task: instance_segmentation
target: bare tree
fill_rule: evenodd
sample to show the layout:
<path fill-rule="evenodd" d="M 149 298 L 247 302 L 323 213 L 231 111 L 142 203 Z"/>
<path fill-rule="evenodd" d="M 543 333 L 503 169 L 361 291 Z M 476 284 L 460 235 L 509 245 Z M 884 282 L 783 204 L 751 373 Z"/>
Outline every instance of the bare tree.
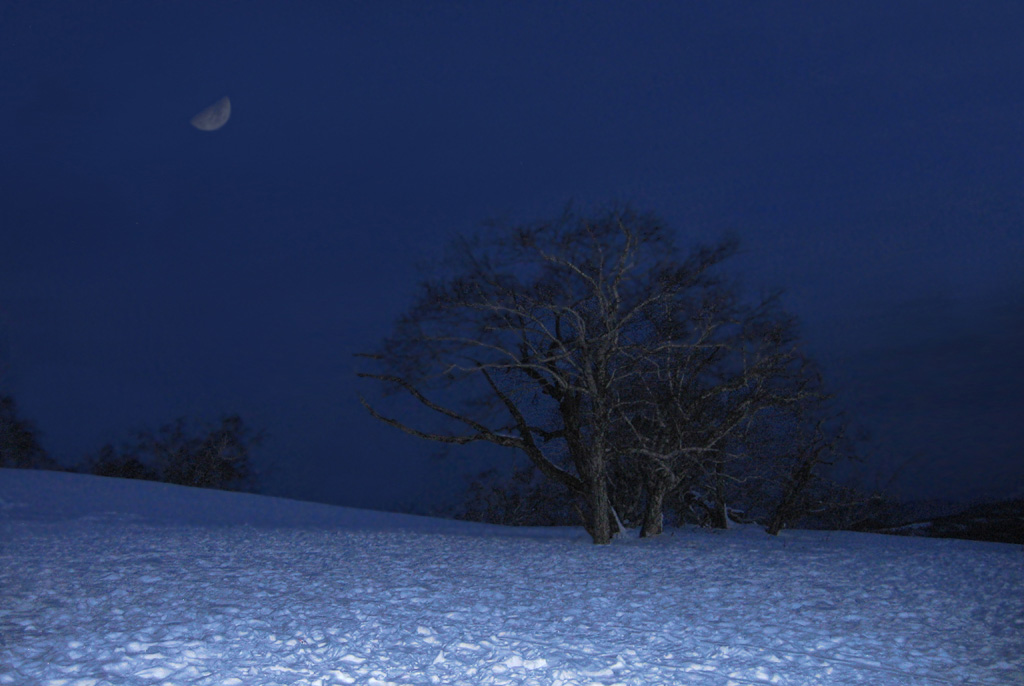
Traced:
<path fill-rule="evenodd" d="M 675 308 L 673 330 L 660 332 L 658 339 L 666 343 L 659 354 L 649 356 L 642 382 L 625 391 L 638 399 L 625 418 L 645 483 L 646 499 L 641 536 L 661 533 L 664 498 L 685 483 L 691 489 L 701 484 L 706 493 L 703 501 L 712 503 L 711 522 L 720 528 L 728 525 L 727 483 L 737 477 L 729 467 L 747 456 L 741 450 L 757 418 L 771 408 L 801 407 L 819 396 L 817 378 L 798 348 L 794 320 L 778 308 L 778 297 L 773 295 L 748 304 L 735 298 L 735 290 L 718 283 L 704 289 L 705 297 L 697 306 Z"/>
<path fill-rule="evenodd" d="M 523 451 L 542 474 L 566 488 L 586 529 L 596 543 L 608 543 L 621 521 L 611 491 L 616 472 L 645 470 L 651 535 L 660 529 L 660 498 L 682 479 L 684 457 L 713 450 L 750 414 L 776 371 L 790 363 L 779 323 L 764 316 L 766 305 L 745 306 L 714 272 L 737 248 L 733 241 L 698 249 L 681 259 L 658 220 L 628 211 L 614 211 L 592 219 L 568 213 L 555 221 L 525 228 L 497 229 L 483 239 L 457 241 L 447 272 L 423 284 L 419 299 L 376 353 L 365 355 L 380 366 L 359 376 L 380 381 L 388 391 L 404 393 L 444 421 L 441 429 L 431 430 L 382 414 L 364 398 L 371 415 L 414 436 L 454 444 L 486 442 Z"/>
<path fill-rule="evenodd" d="M 655 225 L 618 213 L 593 223 L 567 216 L 554 223 L 525 229 L 501 230 L 489 241 L 460 241 L 456 246 L 454 275 L 425 283 L 419 302 L 399 323 L 396 332 L 373 357 L 385 368 L 383 372 L 360 374 L 405 391 L 423 405 L 451 422 L 449 430 L 438 432 L 424 431 L 380 414 L 364 400 L 373 416 L 414 435 L 437 441 L 460 444 L 484 441 L 521 450 L 546 477 L 566 487 L 576 498 L 579 515 L 596 543 L 610 542 L 612 514 L 608 496 L 608 462 L 613 458 L 608 440 L 616 356 L 622 352 L 619 344 L 624 290 L 634 286 L 638 249 L 647 248 L 658 237 Z M 441 387 L 466 388 L 473 402 L 443 405 L 426 394 Z"/>
<path fill-rule="evenodd" d="M 776 436 L 772 448 L 758 447 L 761 451 L 768 452 L 775 471 L 766 479 L 767 491 L 773 491 L 774 499 L 766 524 L 766 533 L 777 536 L 783 528 L 804 517 L 834 518 L 844 510 L 851 509 L 868 496 L 839 486 L 825 479 L 825 471 L 839 461 L 855 459 L 853 442 L 848 437 L 849 426 L 840 414 L 831 415 L 814 403 L 806 407 L 800 407 L 787 418 L 776 422 L 776 431 L 781 431 L 782 437 Z"/>

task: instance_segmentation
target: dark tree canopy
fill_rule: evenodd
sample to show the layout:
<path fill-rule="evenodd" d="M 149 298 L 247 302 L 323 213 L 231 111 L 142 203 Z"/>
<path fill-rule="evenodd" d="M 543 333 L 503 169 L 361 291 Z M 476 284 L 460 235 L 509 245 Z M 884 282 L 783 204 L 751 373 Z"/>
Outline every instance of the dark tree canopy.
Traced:
<path fill-rule="evenodd" d="M 569 212 L 553 221 L 526 227 L 493 227 L 479 237 L 458 239 L 441 274 L 423 283 L 417 300 L 376 352 L 366 355 L 377 367 L 359 375 L 380 382 L 385 391 L 404 393 L 443 421 L 443 429 L 429 429 L 386 415 L 364 400 L 372 416 L 415 436 L 453 444 L 485 442 L 522 451 L 543 476 L 564 488 L 595 543 L 607 543 L 626 517 L 640 512 L 644 536 L 660 533 L 664 499 L 683 485 L 700 481 L 719 489 L 720 501 L 747 431 L 767 408 L 794 408 L 820 395 L 816 376 L 798 348 L 794 321 L 779 308 L 777 297 L 746 298 L 722 275 L 721 265 L 737 252 L 735 240 L 679 252 L 658 218 L 617 209 L 591 218 Z"/>
<path fill-rule="evenodd" d="M 57 465 L 47 454 L 40 443 L 37 430 L 31 422 L 19 417 L 16 404 L 12 396 L 0 394 L 0 468 L 56 469 Z"/>

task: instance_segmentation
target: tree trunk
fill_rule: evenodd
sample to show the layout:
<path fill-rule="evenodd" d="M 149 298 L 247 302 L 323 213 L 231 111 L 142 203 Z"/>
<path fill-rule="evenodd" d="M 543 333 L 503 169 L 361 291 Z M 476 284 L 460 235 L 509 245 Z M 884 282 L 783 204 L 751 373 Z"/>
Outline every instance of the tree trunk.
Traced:
<path fill-rule="evenodd" d="M 714 500 L 714 508 L 711 514 L 711 523 L 713 528 L 724 529 L 729 529 L 729 521 L 726 501 L 725 488 L 725 480 L 722 463 L 716 460 L 715 467 Z"/>
<path fill-rule="evenodd" d="M 766 528 L 766 533 L 773 536 L 777 536 L 779 534 L 786 523 L 786 518 L 781 507 L 775 511 Z"/>
<path fill-rule="evenodd" d="M 644 517 L 640 537 L 644 538 L 660 535 L 663 531 L 663 504 L 669 485 L 665 479 L 654 478 L 649 485 Z"/>
<path fill-rule="evenodd" d="M 621 519 L 613 502 L 610 501 L 609 508 L 609 523 L 611 534 L 613 539 L 626 534 L 627 530 Z"/>
<path fill-rule="evenodd" d="M 603 469 L 601 474 L 591 482 L 590 505 L 590 514 L 591 523 L 589 529 L 594 543 L 602 545 L 611 543 L 610 508 L 610 503 L 606 479 L 604 478 Z"/>
<path fill-rule="evenodd" d="M 720 529 L 729 529 L 729 523 L 727 504 L 723 501 L 716 501 L 715 506 L 711 514 L 711 524 L 713 528 Z"/>
<path fill-rule="evenodd" d="M 777 535 L 786 525 L 789 521 L 797 518 L 802 508 L 799 507 L 800 497 L 812 480 L 815 468 L 819 461 L 820 450 L 810 450 L 803 457 L 788 482 L 779 503 L 776 508 L 766 530 L 769 535 Z"/>

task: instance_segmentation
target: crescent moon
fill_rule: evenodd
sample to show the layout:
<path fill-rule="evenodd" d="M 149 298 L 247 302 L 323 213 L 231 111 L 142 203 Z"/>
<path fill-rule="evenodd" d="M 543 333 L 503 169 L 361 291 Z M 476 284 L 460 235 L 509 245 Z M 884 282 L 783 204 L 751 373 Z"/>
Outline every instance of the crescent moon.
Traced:
<path fill-rule="evenodd" d="M 215 131 L 225 125 L 230 117 L 231 111 L 231 106 L 229 97 L 225 96 L 216 102 L 195 115 L 190 121 L 191 125 L 202 131 Z"/>

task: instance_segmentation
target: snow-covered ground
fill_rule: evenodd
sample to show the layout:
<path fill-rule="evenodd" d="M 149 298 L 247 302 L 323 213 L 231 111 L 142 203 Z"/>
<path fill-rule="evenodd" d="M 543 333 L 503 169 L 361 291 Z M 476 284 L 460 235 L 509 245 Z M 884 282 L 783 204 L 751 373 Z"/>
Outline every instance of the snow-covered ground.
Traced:
<path fill-rule="evenodd" d="M 0 683 L 21 686 L 153 684 L 240 686 L 358 684 L 685 684 L 717 686 L 758 684 L 833 685 L 1024 684 L 1024 550 L 1022 546 L 846 533 L 788 531 L 776 540 L 749 528 L 726 532 L 676 531 L 655 540 L 623 540 L 607 547 L 593 547 L 578 529 L 516 530 L 354 510 L 269 498 L 69 474 L 0 470 Z"/>

